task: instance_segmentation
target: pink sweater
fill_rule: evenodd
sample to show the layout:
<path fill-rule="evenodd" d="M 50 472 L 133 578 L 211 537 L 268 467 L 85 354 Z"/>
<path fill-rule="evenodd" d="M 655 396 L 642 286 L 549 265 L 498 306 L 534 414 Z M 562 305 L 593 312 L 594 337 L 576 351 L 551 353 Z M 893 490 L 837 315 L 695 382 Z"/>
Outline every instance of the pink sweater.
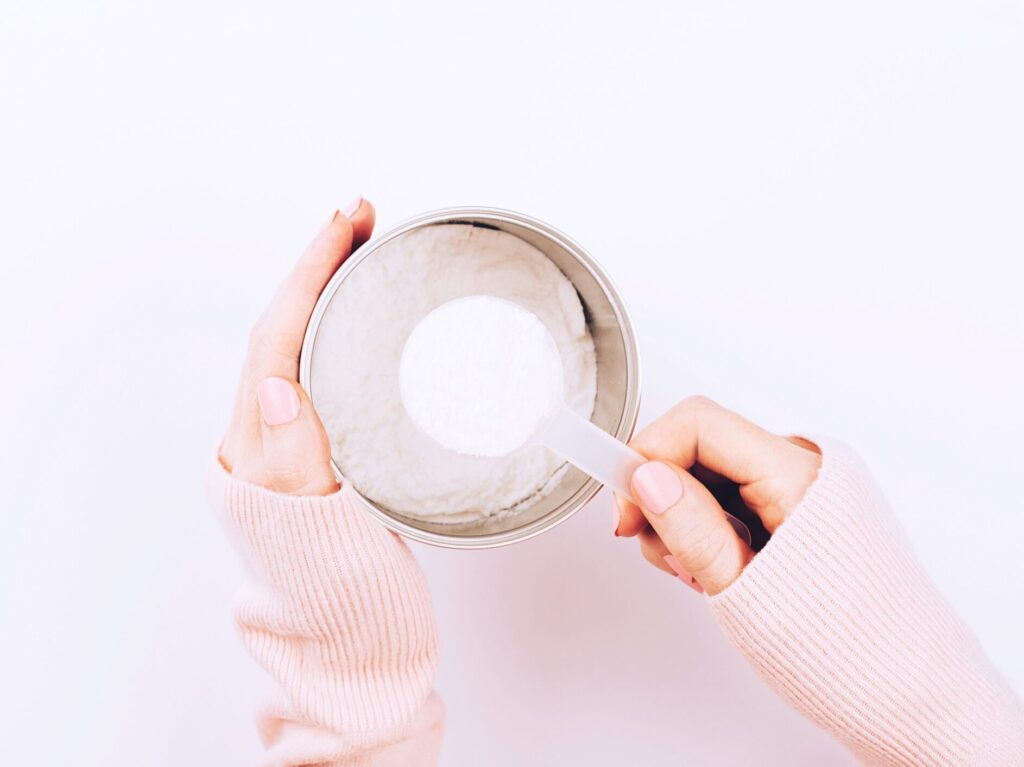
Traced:
<path fill-rule="evenodd" d="M 706 601 L 729 639 L 773 689 L 800 712 L 839 739 L 867 765 L 1024 765 L 1024 707 L 985 656 L 976 639 L 930 582 L 867 473 L 847 448 L 820 441 L 824 456 L 820 474 L 800 504 L 732 586 Z M 437 760 L 443 729 L 443 706 L 432 688 L 437 662 L 437 640 L 429 596 L 422 574 L 406 545 L 367 515 L 345 489 L 327 498 L 283 496 L 233 479 L 218 466 L 211 475 L 211 497 L 245 563 L 248 577 L 238 598 L 236 617 L 245 647 L 277 682 L 278 692 L 258 717 L 268 765 L 434 765 Z"/>

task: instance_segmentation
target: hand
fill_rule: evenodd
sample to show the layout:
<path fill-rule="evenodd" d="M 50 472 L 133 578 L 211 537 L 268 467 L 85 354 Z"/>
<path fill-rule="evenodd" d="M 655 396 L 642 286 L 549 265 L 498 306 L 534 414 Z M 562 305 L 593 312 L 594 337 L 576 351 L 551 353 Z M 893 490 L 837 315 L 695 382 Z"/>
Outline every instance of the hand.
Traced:
<path fill-rule="evenodd" d="M 326 284 L 352 251 L 371 236 L 376 213 L 370 202 L 358 197 L 344 212 L 340 210 L 308 246 L 262 316 L 253 327 L 231 422 L 218 453 L 222 465 L 237 478 L 278 492 L 299 495 L 326 495 L 339 488 L 330 463 L 331 452 L 328 437 L 305 391 L 298 384 L 298 361 L 306 326 L 313 309 Z"/>
<path fill-rule="evenodd" d="M 616 496 L 618 519 L 617 536 L 638 536 L 644 557 L 661 570 L 677 576 L 697 589 L 715 595 L 732 583 L 755 554 L 729 525 L 719 498 L 736 497 L 760 519 L 768 533 L 773 533 L 793 510 L 816 477 L 822 460 L 816 447 L 805 440 L 775 436 L 704 397 L 687 398 L 642 431 L 629 444 L 651 461 L 634 471 L 631 488 L 641 507 Z"/>

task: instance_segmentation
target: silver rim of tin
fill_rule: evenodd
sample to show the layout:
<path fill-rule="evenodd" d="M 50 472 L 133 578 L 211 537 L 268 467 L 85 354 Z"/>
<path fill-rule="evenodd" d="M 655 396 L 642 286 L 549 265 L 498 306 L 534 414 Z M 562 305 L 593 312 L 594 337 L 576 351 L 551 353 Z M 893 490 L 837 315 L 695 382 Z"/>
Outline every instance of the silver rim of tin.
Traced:
<path fill-rule="evenodd" d="M 563 233 L 541 221 L 517 212 L 487 207 L 443 208 L 422 214 L 402 222 L 359 247 L 334 274 L 316 303 L 305 332 L 299 363 L 299 382 L 312 400 L 310 381 L 312 354 L 318 329 L 327 307 L 343 281 L 359 264 L 386 243 L 403 234 L 423 226 L 451 223 L 509 223 L 528 229 L 549 240 L 569 253 L 584 267 L 602 288 L 612 307 L 623 338 L 627 365 L 627 390 L 622 415 L 613 436 L 625 442 L 632 436 L 639 415 L 641 384 L 640 362 L 633 323 L 617 290 L 605 271 L 582 246 Z M 558 507 L 527 527 L 478 536 L 448 535 L 422 529 L 394 516 L 350 485 L 349 489 L 372 515 L 388 528 L 404 537 L 441 547 L 464 549 L 494 548 L 529 539 L 553 528 L 573 515 L 597 494 L 603 485 L 590 477 L 580 489 Z M 343 475 L 332 456 L 331 465 L 340 482 Z"/>

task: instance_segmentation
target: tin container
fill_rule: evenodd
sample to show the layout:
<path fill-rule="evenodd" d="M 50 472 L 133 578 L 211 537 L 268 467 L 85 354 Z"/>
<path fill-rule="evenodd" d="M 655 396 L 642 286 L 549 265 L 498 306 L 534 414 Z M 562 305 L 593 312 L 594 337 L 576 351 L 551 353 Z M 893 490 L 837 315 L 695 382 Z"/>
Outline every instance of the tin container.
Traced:
<path fill-rule="evenodd" d="M 597 385 L 595 406 L 591 421 L 623 442 L 631 437 L 638 416 L 640 397 L 640 365 L 634 330 L 625 306 L 606 273 L 580 245 L 552 227 L 523 214 L 492 208 L 452 208 L 426 213 L 406 221 L 366 243 L 353 253 L 331 279 L 317 302 L 307 327 L 300 358 L 299 380 L 316 408 L 317 396 L 312 375 L 318 332 L 327 307 L 337 293 L 345 289 L 345 280 L 385 244 L 418 228 L 449 224 L 470 225 L 499 230 L 519 238 L 541 251 L 568 278 L 578 293 L 595 346 L 597 363 Z M 469 522 L 436 522 L 411 517 L 388 508 L 352 488 L 371 514 L 396 533 L 421 542 L 452 548 L 476 549 L 501 546 L 530 538 L 556 526 L 584 506 L 601 489 L 601 484 L 570 465 L 551 493 L 524 510 Z M 331 460 L 339 479 L 346 481 L 340 467 Z"/>

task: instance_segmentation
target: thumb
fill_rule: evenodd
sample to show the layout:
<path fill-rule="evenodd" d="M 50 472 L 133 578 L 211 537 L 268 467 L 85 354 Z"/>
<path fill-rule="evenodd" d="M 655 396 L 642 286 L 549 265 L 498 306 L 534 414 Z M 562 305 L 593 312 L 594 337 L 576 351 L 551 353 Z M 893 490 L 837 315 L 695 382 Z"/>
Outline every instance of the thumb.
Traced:
<path fill-rule="evenodd" d="M 257 399 L 261 416 L 260 425 L 263 482 L 257 483 L 277 492 L 299 495 L 326 495 L 339 489 L 330 461 L 330 443 L 307 395 L 295 381 L 278 377 L 270 377 L 261 381 L 257 388 Z"/>
<path fill-rule="evenodd" d="M 646 519 L 668 549 L 710 596 L 720 592 L 733 582 L 753 556 L 753 552 L 744 540 L 739 538 L 727 519 L 725 512 L 708 489 L 688 472 L 674 464 L 662 461 L 650 461 L 637 468 L 632 477 L 632 489 Z"/>

